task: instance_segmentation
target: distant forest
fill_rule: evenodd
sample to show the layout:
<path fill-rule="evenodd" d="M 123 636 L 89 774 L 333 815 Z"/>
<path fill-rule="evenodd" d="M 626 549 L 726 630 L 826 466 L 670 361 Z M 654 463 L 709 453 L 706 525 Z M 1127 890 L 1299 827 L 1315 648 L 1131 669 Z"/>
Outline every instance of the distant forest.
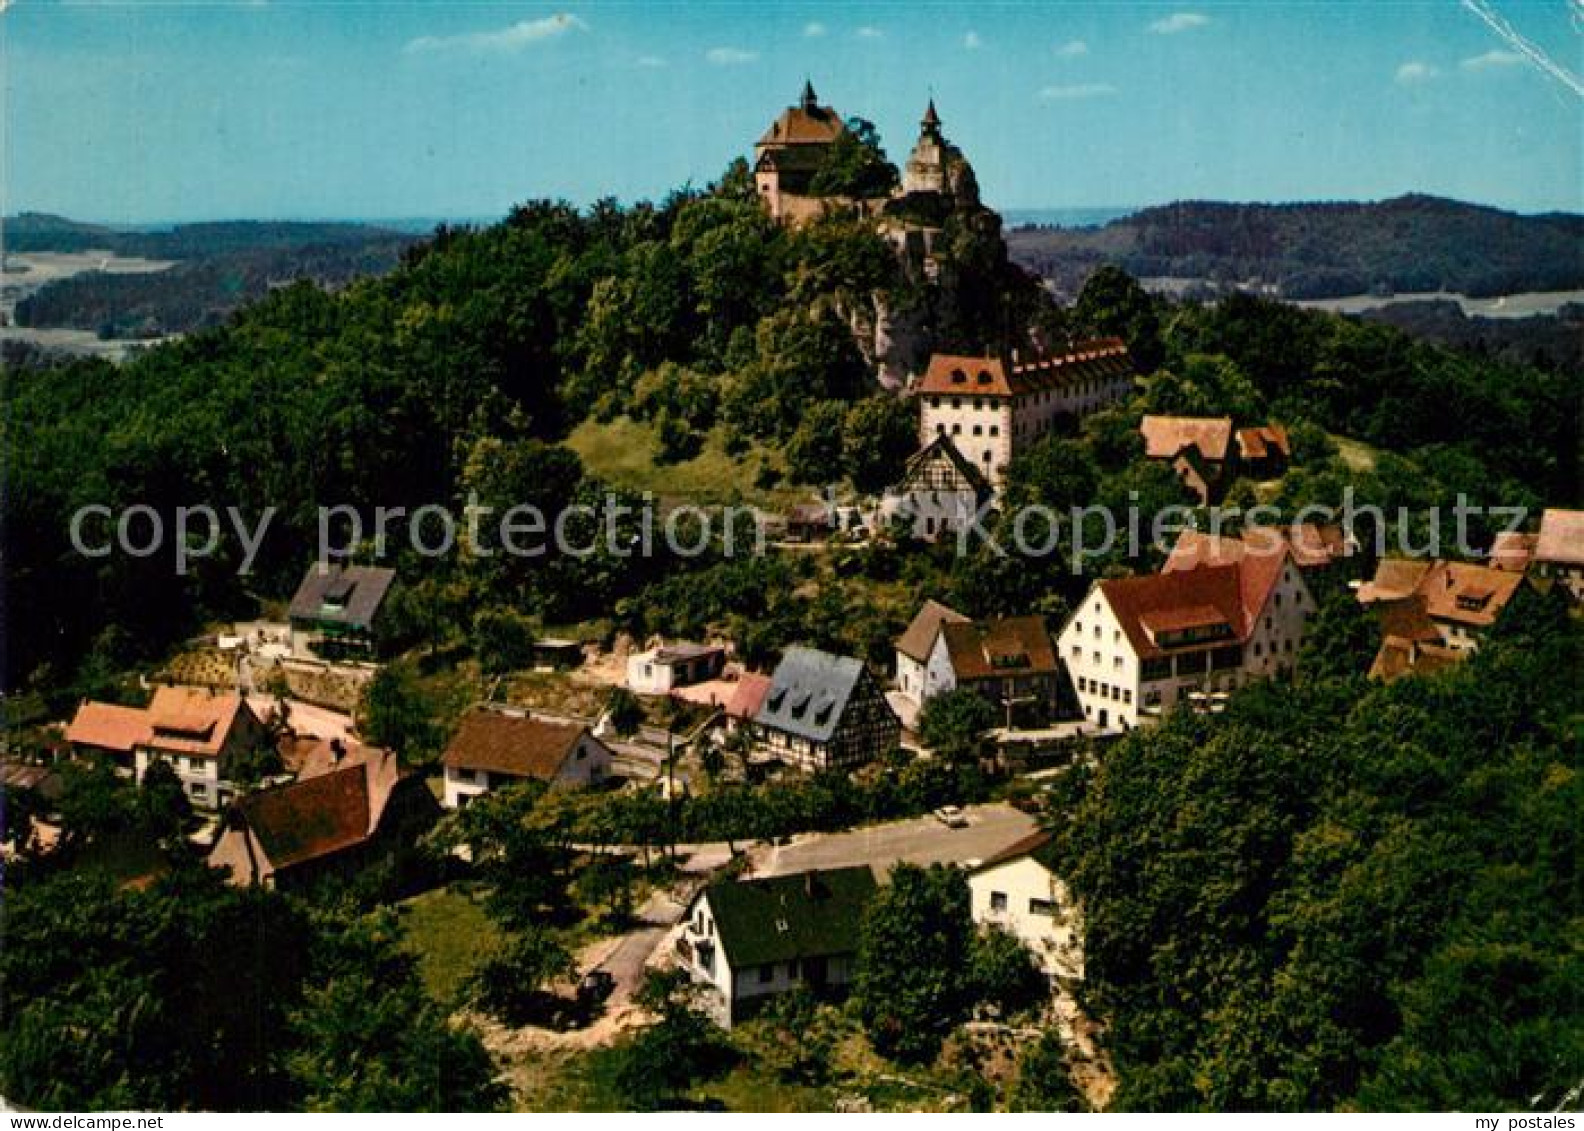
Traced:
<path fill-rule="evenodd" d="M 1280 297 L 1293 300 L 1329 298 L 1358 294 L 1446 291 L 1476 296 L 1584 288 L 1584 216 L 1560 213 L 1529 216 L 1423 195 L 1409 195 L 1377 203 L 1245 204 L 1186 202 L 1150 208 L 1097 228 L 1024 227 L 1007 233 L 1008 249 L 1014 261 L 1046 278 L 1061 294 L 1074 295 L 1098 265 L 1115 263 L 1137 278 L 1166 277 L 1203 280 L 1215 286 L 1273 287 Z"/>
<path fill-rule="evenodd" d="M 236 221 L 186 224 L 155 231 L 124 231 L 34 212 L 5 220 L 5 247 L 11 253 L 107 251 L 122 256 L 177 261 L 165 271 L 132 275 L 89 272 L 53 282 L 17 303 L 16 320 L 21 326 L 88 328 L 107 338 L 156 337 L 218 325 L 236 308 L 287 282 L 306 278 L 326 287 L 338 287 L 355 278 L 392 270 L 416 236 L 357 223 Z"/>

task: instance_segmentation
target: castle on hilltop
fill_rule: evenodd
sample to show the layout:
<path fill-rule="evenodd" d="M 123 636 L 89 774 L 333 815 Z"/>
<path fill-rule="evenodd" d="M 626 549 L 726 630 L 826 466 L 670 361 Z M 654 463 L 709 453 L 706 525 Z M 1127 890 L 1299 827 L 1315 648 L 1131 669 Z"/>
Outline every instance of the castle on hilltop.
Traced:
<path fill-rule="evenodd" d="M 963 153 L 943 136 L 941 120 L 931 98 L 921 121 L 920 133 L 903 170 L 900 185 L 885 196 L 863 199 L 815 194 L 814 180 L 826 163 L 835 144 L 848 132 L 844 119 L 835 109 L 820 104 L 811 83 L 806 82 L 798 103 L 786 108 L 755 143 L 753 170 L 757 193 L 775 220 L 798 224 L 822 215 L 833 206 L 857 208 L 867 214 L 936 222 L 955 208 L 981 209 L 977 180 Z"/>

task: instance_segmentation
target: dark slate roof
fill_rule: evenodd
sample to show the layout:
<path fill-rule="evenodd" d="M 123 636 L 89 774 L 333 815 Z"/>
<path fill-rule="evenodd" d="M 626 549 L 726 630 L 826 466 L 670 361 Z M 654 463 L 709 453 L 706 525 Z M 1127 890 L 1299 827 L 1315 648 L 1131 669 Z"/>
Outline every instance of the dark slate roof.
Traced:
<path fill-rule="evenodd" d="M 794 646 L 787 649 L 773 674 L 770 688 L 755 718 L 756 723 L 817 742 L 827 742 L 835 732 L 851 698 L 864 674 L 863 663 L 853 658 L 841 657 L 803 646 Z"/>
<path fill-rule="evenodd" d="M 289 618 L 339 623 L 366 630 L 371 628 L 375 616 L 395 578 L 395 570 L 387 568 L 362 566 L 334 566 L 325 571 L 316 563 L 310 566 L 289 607 Z"/>
<path fill-rule="evenodd" d="M 727 961 L 736 969 L 798 959 L 856 952 L 863 911 L 878 886 L 868 865 L 861 865 L 824 871 L 813 871 L 745 881 L 724 881 L 711 886 L 705 893 Z"/>

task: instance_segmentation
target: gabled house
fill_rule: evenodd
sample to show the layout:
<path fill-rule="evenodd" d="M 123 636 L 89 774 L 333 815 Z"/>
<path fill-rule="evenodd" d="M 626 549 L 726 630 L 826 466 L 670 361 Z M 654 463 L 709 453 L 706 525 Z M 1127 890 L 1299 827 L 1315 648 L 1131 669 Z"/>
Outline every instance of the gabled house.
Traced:
<path fill-rule="evenodd" d="M 937 435 L 909 459 L 899 482 L 885 493 L 879 506 L 879 518 L 892 527 L 901 526 L 915 539 L 931 541 L 971 528 L 975 518 L 994 492 L 988 478 L 965 457 L 948 435 Z"/>
<path fill-rule="evenodd" d="M 902 694 L 915 704 L 921 705 L 925 700 L 954 686 L 952 674 L 944 649 L 936 650 L 941 628 L 945 623 L 968 623 L 970 619 L 934 599 L 927 599 L 902 635 L 895 643 L 897 684 Z"/>
<path fill-rule="evenodd" d="M 1229 465 L 1233 457 L 1233 423 L 1230 417 L 1205 418 L 1158 415 L 1147 415 L 1142 418 L 1140 429 L 1148 458 L 1169 463 L 1180 481 L 1204 506 L 1217 498 L 1229 477 Z"/>
<path fill-rule="evenodd" d="M 1525 581 L 1524 573 L 1468 563 L 1433 560 L 1381 559 L 1373 578 L 1358 589 L 1359 603 L 1377 608 L 1382 623 L 1382 646 L 1371 669 L 1371 676 L 1388 681 L 1410 673 L 1437 669 L 1473 653 Z"/>
<path fill-rule="evenodd" d="M 1276 423 L 1238 429 L 1235 436 L 1239 467 L 1243 473 L 1259 479 L 1277 478 L 1286 471 L 1291 459 L 1291 446 L 1286 428 Z"/>
<path fill-rule="evenodd" d="M 1104 730 L 1133 727 L 1182 701 L 1212 709 L 1219 695 L 1252 680 L 1292 671 L 1315 602 L 1285 541 L 1268 553 L 1243 553 L 1235 562 L 1198 564 L 1153 575 L 1096 581 L 1061 631 L 1058 646 L 1086 719 Z"/>
<path fill-rule="evenodd" d="M 98 756 L 107 758 L 129 773 L 134 770 L 136 748 L 147 741 L 150 735 L 148 712 L 144 709 L 85 700 L 79 706 L 65 733 L 66 740 L 78 756 Z"/>
<path fill-rule="evenodd" d="M 943 652 L 954 688 L 973 690 L 997 708 L 1004 726 L 1041 726 L 1050 722 L 1060 697 L 1061 666 L 1054 645 L 1041 616 L 1025 616 L 964 623 L 943 624 L 935 647 Z"/>
<path fill-rule="evenodd" d="M 595 785 L 610 777 L 613 752 L 583 724 L 538 718 L 521 711 L 480 707 L 466 713 L 443 755 L 443 803 L 448 810 L 460 808 L 482 793 L 510 782 L 533 779 L 558 787 Z"/>
<path fill-rule="evenodd" d="M 863 913 L 878 887 L 869 866 L 857 866 L 758 879 L 718 881 L 699 893 L 689 906 L 675 948 L 680 967 L 707 990 L 704 1005 L 718 1023 L 728 1028 L 753 1013 L 772 998 L 800 986 L 822 995 L 842 992 L 852 980 Z"/>
<path fill-rule="evenodd" d="M 978 926 L 1000 927 L 1021 940 L 1033 954 L 1043 973 L 1050 977 L 1083 978 L 1083 962 L 1081 917 L 1067 885 L 1036 855 L 1051 841 L 1051 833 L 1040 831 L 1022 839 L 980 862 L 969 874 L 972 920 Z"/>
<path fill-rule="evenodd" d="M 244 794 L 227 810 L 222 831 L 208 859 L 211 867 L 228 869 L 230 882 L 240 886 L 297 887 L 329 874 L 346 876 L 382 859 L 390 859 L 403 839 L 413 837 L 437 815 L 438 806 L 420 775 L 404 772 L 389 750 L 331 742 L 310 758 L 296 781 Z"/>
<path fill-rule="evenodd" d="M 1548 508 L 1543 513 L 1533 552 L 1533 569 L 1537 577 L 1552 580 L 1564 586 L 1574 602 L 1584 602 L 1584 511 Z"/>
<path fill-rule="evenodd" d="M 187 687 L 158 687 L 145 713 L 148 731 L 134 746 L 134 771 L 139 782 L 153 763 L 162 760 L 172 767 L 195 807 L 212 809 L 224 808 L 236 794 L 231 772 L 237 761 L 271 745 L 272 735 L 241 695 Z"/>
<path fill-rule="evenodd" d="M 310 566 L 289 605 L 292 653 L 297 657 L 331 659 L 371 659 L 376 654 L 382 613 L 396 573 L 393 569 L 355 565 L 327 565 L 316 563 Z"/>
<path fill-rule="evenodd" d="M 885 698 L 880 686 L 861 661 L 795 645 L 787 650 L 773 673 L 770 686 L 753 721 L 754 735 L 763 749 L 785 763 L 807 771 L 853 767 L 872 761 L 898 748 L 901 724 Z"/>

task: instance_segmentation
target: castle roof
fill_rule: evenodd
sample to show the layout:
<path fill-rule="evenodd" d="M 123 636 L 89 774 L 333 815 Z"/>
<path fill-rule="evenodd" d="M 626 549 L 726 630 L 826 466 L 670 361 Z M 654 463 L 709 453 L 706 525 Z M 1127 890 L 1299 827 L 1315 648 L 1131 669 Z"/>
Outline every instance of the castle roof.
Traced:
<path fill-rule="evenodd" d="M 1015 397 L 1060 388 L 1091 379 L 1131 375 L 1133 367 L 1125 344 L 1119 338 L 1103 338 L 1080 343 L 1065 352 L 1027 359 L 941 354 L 934 355 L 918 388 L 919 393 L 994 397 Z"/>

